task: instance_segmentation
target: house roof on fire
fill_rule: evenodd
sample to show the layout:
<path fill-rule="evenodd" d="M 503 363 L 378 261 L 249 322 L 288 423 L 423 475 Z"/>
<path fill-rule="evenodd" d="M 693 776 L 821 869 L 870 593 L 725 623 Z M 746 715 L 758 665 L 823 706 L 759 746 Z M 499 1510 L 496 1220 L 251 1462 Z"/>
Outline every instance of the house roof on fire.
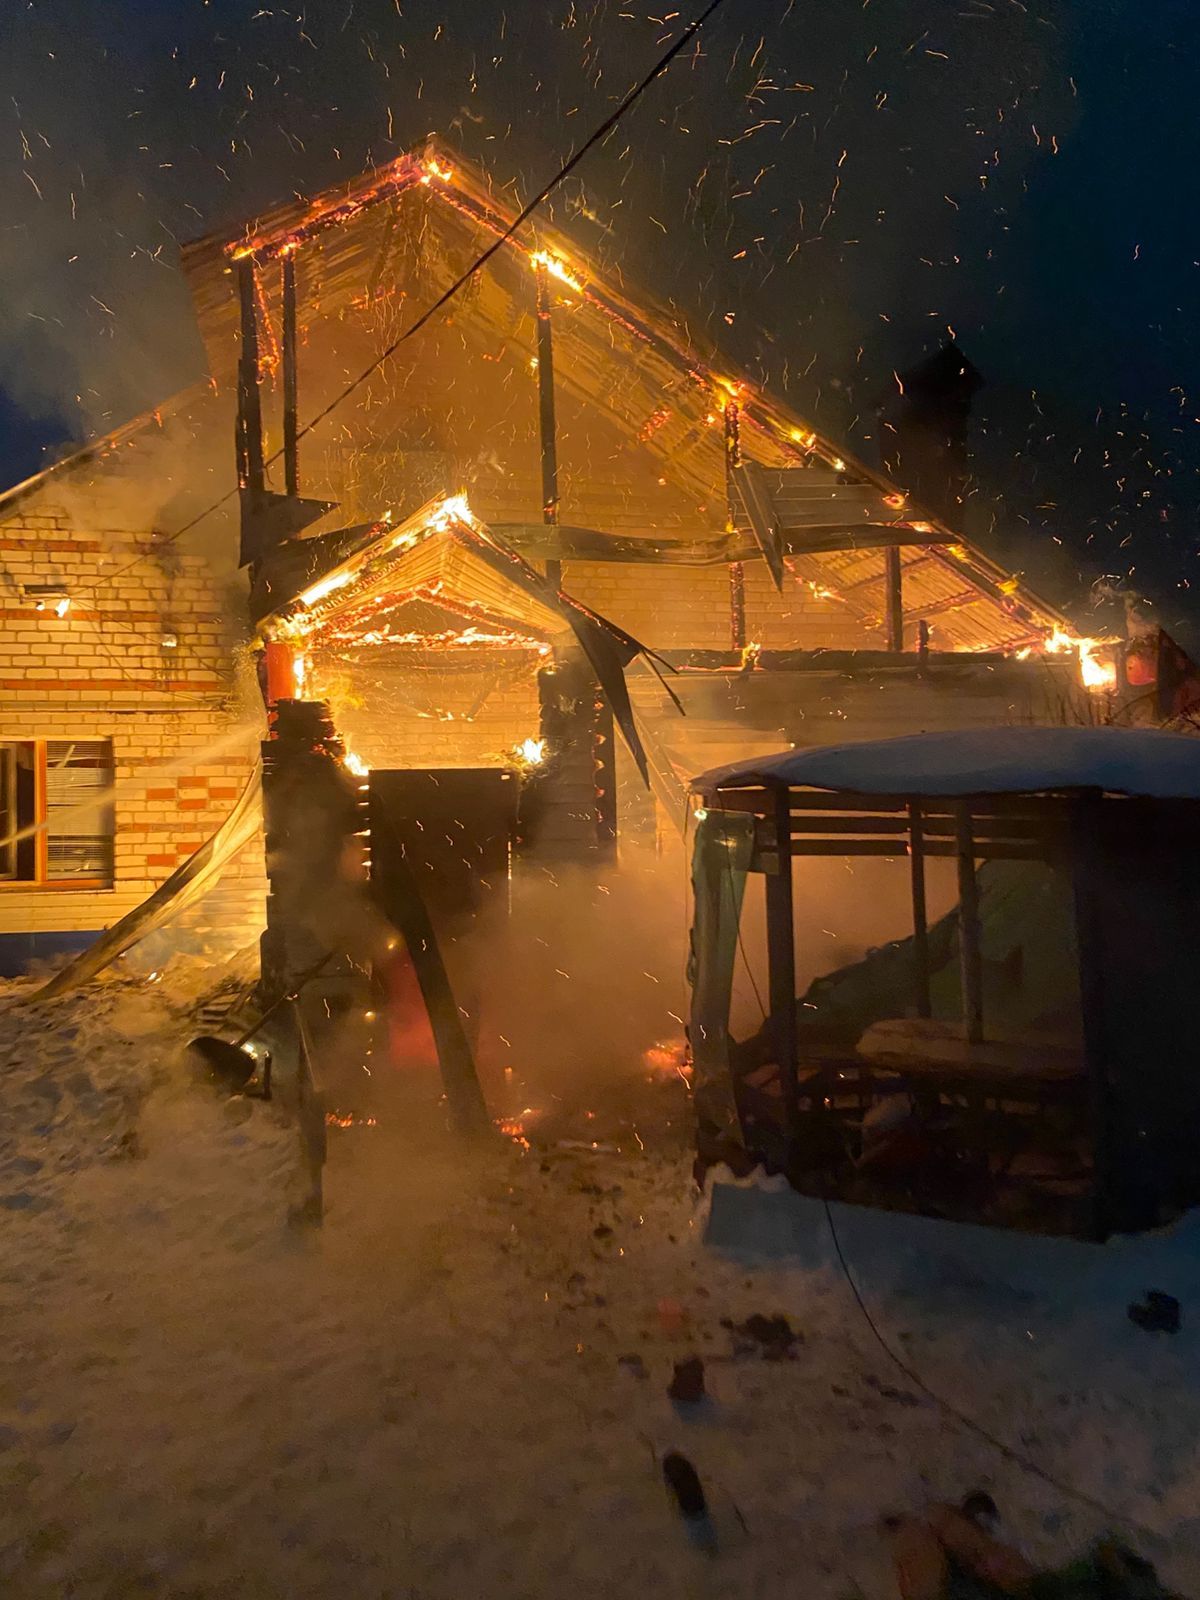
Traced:
<path fill-rule="evenodd" d="M 733 369 L 683 318 L 604 271 L 560 229 L 539 222 L 513 234 L 449 304 L 301 444 L 303 490 L 338 506 L 316 529 L 372 524 L 390 507 L 397 524 L 431 498 L 467 489 L 472 510 L 504 542 L 527 556 L 697 565 L 768 556 L 777 583 L 786 565 L 817 594 L 835 597 L 862 624 L 865 644 L 878 641 L 885 605 L 885 545 L 900 545 L 905 619 L 930 621 L 937 648 L 1011 650 L 1038 644 L 1070 623 L 1024 583 L 907 499 L 903 491 Z M 230 232 L 210 235 L 184 248 L 183 262 L 218 393 L 232 386 L 239 341 L 235 262 L 250 255 L 254 264 L 268 411 L 278 376 L 282 313 L 279 262 L 291 256 L 299 289 L 301 417 L 316 415 L 511 226 L 518 202 L 440 142 L 432 141 L 380 168 L 310 199 L 295 199 Z M 544 528 L 537 446 L 535 258 L 552 285 L 562 527 Z M 191 390 L 0 497 L 0 512 L 53 477 L 130 458 L 142 432 L 206 403 L 203 391 Z M 732 532 L 726 495 L 725 412 L 735 408 L 744 463 Z M 335 532 L 322 558 L 336 560 L 354 540 Z"/>
<path fill-rule="evenodd" d="M 736 405 L 742 456 L 756 475 L 760 517 L 770 523 L 774 504 L 781 559 L 802 579 L 841 598 L 867 631 L 880 628 L 884 608 L 884 545 L 900 543 L 906 618 L 931 620 L 937 643 L 946 649 L 1014 649 L 1037 644 L 1064 625 L 1063 615 L 920 508 L 911 507 L 902 490 L 731 369 L 679 314 L 607 275 L 563 232 L 540 222 L 517 231 L 428 326 L 386 364 L 342 414 L 347 451 L 372 458 L 375 505 L 363 513 L 377 515 L 382 503 L 406 512 L 436 486 L 429 481 L 408 487 L 409 505 L 386 464 L 428 467 L 440 452 L 458 467 L 474 448 L 466 484 L 474 511 L 528 556 L 703 563 L 758 556 L 765 530 L 756 524 L 754 494 L 743 494 L 733 533 L 727 529 L 725 405 Z M 239 344 L 234 260 L 253 256 L 265 360 L 270 368 L 282 334 L 279 261 L 289 255 L 295 263 L 301 332 L 301 415 L 315 409 L 365 367 L 490 245 L 496 245 L 519 212 L 513 197 L 437 141 L 311 200 L 292 201 L 229 233 L 211 235 L 185 247 L 185 265 L 214 376 L 231 373 Z M 534 264 L 541 262 L 554 291 L 555 389 L 559 404 L 559 455 L 563 523 L 559 531 L 542 528 L 537 456 Z M 346 483 L 321 480 L 315 491 L 346 499 Z M 332 374 L 321 372 L 323 343 L 338 351 Z M 388 417 L 382 428 L 368 415 L 372 406 Z M 442 492 L 465 486 L 443 478 Z"/>

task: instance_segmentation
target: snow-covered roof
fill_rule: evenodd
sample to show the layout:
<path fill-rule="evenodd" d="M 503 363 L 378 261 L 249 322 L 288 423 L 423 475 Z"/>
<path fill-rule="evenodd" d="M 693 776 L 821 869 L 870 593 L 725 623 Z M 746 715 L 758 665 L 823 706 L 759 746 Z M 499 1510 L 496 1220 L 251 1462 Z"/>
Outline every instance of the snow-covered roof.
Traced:
<path fill-rule="evenodd" d="M 985 793 L 995 794 L 1087 790 L 1155 798 L 1200 798 L 1200 737 L 1153 730 L 1100 727 L 1013 727 L 910 735 L 890 739 L 786 751 L 714 769 L 693 780 L 692 789 L 705 793 L 724 788 L 785 785 L 864 794 L 888 794 L 938 797 Z"/>

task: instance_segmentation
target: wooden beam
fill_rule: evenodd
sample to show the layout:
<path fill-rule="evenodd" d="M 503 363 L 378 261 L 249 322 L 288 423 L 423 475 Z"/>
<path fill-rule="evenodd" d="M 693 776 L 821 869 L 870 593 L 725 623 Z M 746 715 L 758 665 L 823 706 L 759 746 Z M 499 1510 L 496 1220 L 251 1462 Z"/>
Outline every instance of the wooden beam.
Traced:
<path fill-rule="evenodd" d="M 918 1017 L 929 1018 L 932 1014 L 930 979 L 925 866 L 925 847 L 921 803 L 913 800 L 908 807 L 909 847 L 911 874 L 911 890 L 914 934 L 913 945 L 915 995 Z"/>
<path fill-rule="evenodd" d="M 251 255 L 239 259 L 237 275 L 239 296 L 241 339 L 238 375 L 238 486 L 254 499 L 261 497 L 265 484 L 265 476 L 260 393 L 260 366 L 257 312 L 255 297 L 255 264 Z"/>
<path fill-rule="evenodd" d="M 724 418 L 725 477 L 727 510 L 727 532 L 732 534 L 736 527 L 737 494 L 735 486 L 735 474 L 741 463 L 739 420 L 740 413 L 736 401 L 731 398 L 725 402 Z M 741 561 L 734 561 L 729 568 L 730 628 L 731 645 L 736 650 L 743 650 L 747 644 L 745 608 L 744 570 Z"/>
<path fill-rule="evenodd" d="M 892 546 L 885 551 L 885 566 L 884 570 L 886 633 L 888 650 L 902 653 L 904 646 L 904 618 L 902 594 L 902 571 L 899 548 Z"/>
<path fill-rule="evenodd" d="M 979 1043 L 983 1038 L 982 961 L 979 916 L 979 905 L 972 818 L 968 802 L 960 801 L 957 807 L 957 827 L 956 852 L 958 872 L 960 955 L 964 1031 L 968 1043 Z"/>
<path fill-rule="evenodd" d="M 378 887 L 385 910 L 401 934 L 418 981 L 435 1044 L 446 1101 L 457 1129 L 478 1134 L 490 1126 L 486 1104 L 479 1081 L 471 1045 L 446 969 L 434 926 L 415 873 L 405 856 L 386 807 L 372 793 L 369 817 L 374 838 L 381 828 L 390 833 L 396 847 L 388 852 L 386 878 L 382 883 L 377 860 L 373 860 L 372 878 Z M 398 953 L 382 972 L 390 992 L 403 963 L 403 953 Z"/>
<path fill-rule="evenodd" d="M 283 438 L 285 491 L 290 497 L 299 495 L 298 460 L 298 361 L 295 262 L 294 253 L 290 252 L 282 258 L 282 353 L 283 375 Z"/>
<path fill-rule="evenodd" d="M 559 509 L 552 309 L 548 270 L 544 262 L 538 261 L 535 267 L 538 392 L 543 525 L 552 528 L 558 525 Z M 562 584 L 562 562 L 556 557 L 545 560 L 545 576 L 558 589 Z"/>

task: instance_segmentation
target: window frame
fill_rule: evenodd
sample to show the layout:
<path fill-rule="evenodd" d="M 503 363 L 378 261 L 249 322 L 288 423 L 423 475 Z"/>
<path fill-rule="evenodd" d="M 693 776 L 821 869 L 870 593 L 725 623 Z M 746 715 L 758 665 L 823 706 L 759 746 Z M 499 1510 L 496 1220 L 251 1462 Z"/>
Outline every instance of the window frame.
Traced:
<path fill-rule="evenodd" d="M 71 742 L 70 736 L 56 735 L 53 739 L 13 737 L 0 738 L 0 744 L 10 747 L 32 746 L 34 779 L 33 820 L 38 829 L 33 838 L 33 876 L 24 878 L 0 876 L 0 895 L 25 892 L 47 893 L 85 891 L 111 892 L 115 887 L 115 841 L 118 832 L 114 806 L 111 838 L 114 848 L 113 870 L 108 877 L 49 878 L 49 840 L 47 794 L 48 744 Z M 112 737 L 99 739 L 89 735 L 78 742 L 107 745 L 112 757 L 112 769 L 115 777 L 115 753 Z"/>

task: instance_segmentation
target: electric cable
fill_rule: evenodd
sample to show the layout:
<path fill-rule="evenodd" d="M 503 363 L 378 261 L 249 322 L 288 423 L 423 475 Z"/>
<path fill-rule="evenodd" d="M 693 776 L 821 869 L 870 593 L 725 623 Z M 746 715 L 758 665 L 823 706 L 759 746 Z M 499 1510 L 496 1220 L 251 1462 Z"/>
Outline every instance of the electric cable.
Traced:
<path fill-rule="evenodd" d="M 297 431 L 297 442 L 308 435 L 354 392 L 409 339 L 415 335 L 471 281 L 553 193 L 596 145 L 604 141 L 628 112 L 698 33 L 725 0 L 709 0 L 703 11 L 688 24 L 644 76 L 628 91 L 616 107 L 503 230 L 438 298 L 403 331 L 369 365 Z M 158 547 L 183 537 L 239 493 L 236 485 L 169 535 L 158 540 Z M 108 575 L 101 581 L 108 584 L 141 563 L 147 557 L 139 556 L 122 569 Z M 282 448 L 267 459 L 265 465 L 272 465 L 283 456 Z M 97 593 L 99 586 L 83 592 Z"/>
<path fill-rule="evenodd" d="M 1160 1546 L 1166 1542 L 1163 1535 L 1112 1509 L 1103 1502 L 1058 1478 L 1030 1456 L 1016 1449 L 932 1388 L 896 1350 L 884 1335 L 858 1286 L 844 1251 L 833 1214 L 829 1196 L 822 1183 L 821 1202 L 838 1265 L 859 1312 L 880 1349 L 907 1381 L 960 1428 L 987 1443 L 1005 1459 L 1041 1481 L 1061 1495 L 1078 1503 L 1102 1517 L 1109 1525 L 1122 1525 L 1146 1541 Z M 765 1023 L 767 1015 L 742 943 L 740 915 L 738 921 L 738 948 L 751 981 Z M 718 796 L 722 816 L 730 815 Z M 727 865 L 733 891 L 732 863 Z"/>

